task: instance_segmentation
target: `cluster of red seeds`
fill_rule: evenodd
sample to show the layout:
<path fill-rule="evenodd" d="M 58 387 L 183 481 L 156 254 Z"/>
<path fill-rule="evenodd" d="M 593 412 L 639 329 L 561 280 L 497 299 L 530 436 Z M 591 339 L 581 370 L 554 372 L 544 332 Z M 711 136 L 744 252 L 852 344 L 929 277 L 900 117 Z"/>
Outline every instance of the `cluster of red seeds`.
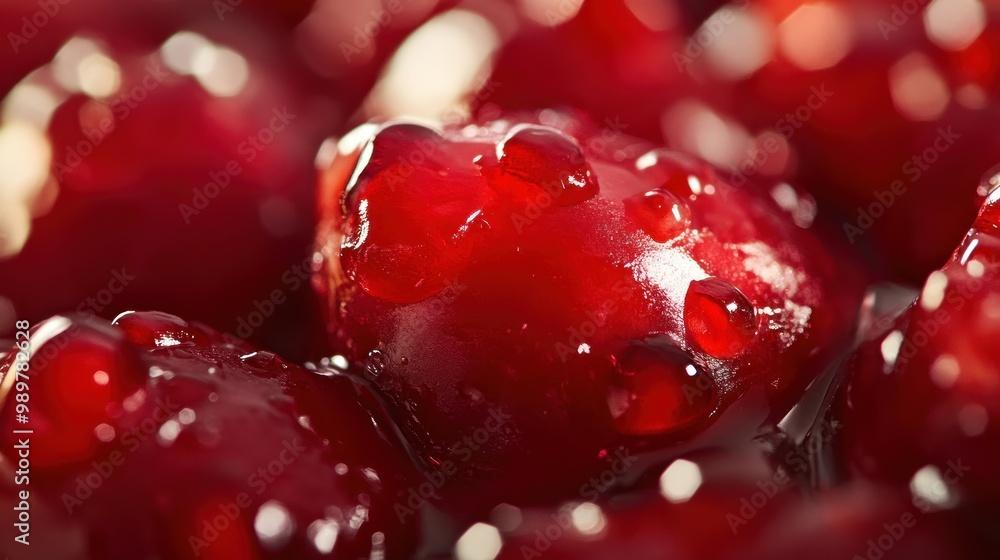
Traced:
<path fill-rule="evenodd" d="M 1000 333 L 1000 183 L 989 170 L 1000 158 L 992 118 L 1000 108 L 1000 6 L 985 0 L 914 2 L 835 0 L 500 2 L 257 2 L 172 0 L 141 8 L 112 0 L 83 4 L 13 0 L 0 8 L 11 50 L 0 49 L 0 334 L 15 339 L 0 351 L 0 516 L 0 556 L 47 560 L 141 558 L 593 559 L 990 558 L 998 548 L 1000 359 L 991 340 Z M 465 58 L 431 84 L 399 81 L 422 56 L 432 34 L 454 51 L 487 60 L 467 75 Z M 436 119 L 402 118 L 425 110 Z"/>

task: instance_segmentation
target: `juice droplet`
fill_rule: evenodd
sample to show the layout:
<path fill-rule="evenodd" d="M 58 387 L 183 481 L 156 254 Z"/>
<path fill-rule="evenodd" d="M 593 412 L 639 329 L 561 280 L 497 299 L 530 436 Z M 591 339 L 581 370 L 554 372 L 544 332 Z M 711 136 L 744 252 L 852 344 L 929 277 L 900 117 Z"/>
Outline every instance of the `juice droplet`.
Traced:
<path fill-rule="evenodd" d="M 697 160 L 679 152 L 662 148 L 658 148 L 641 155 L 636 161 L 636 168 L 643 175 L 661 186 L 660 190 L 668 191 L 683 199 L 695 197 L 707 193 L 709 186 L 718 182 L 718 176 L 709 164 Z"/>
<path fill-rule="evenodd" d="M 178 317 L 165 313 L 152 311 L 142 312 L 129 311 L 121 314 L 113 320 L 113 325 L 118 327 L 129 341 L 140 346 L 153 347 L 189 346 L 194 345 L 208 345 L 208 339 L 205 335 Z"/>
<path fill-rule="evenodd" d="M 398 179 L 408 176 L 414 167 L 433 163 L 432 157 L 436 155 L 439 146 L 444 140 L 443 136 L 436 130 L 419 124 L 402 122 L 388 124 L 378 130 L 362 149 L 354 171 L 344 190 L 343 206 L 345 213 L 356 210 L 366 185 L 375 177 L 384 173 L 393 174 Z"/>
<path fill-rule="evenodd" d="M 376 377 L 380 375 L 384 371 L 385 365 L 385 360 L 381 351 L 377 350 L 372 350 L 368 355 L 366 363 L 366 370 L 371 376 Z"/>
<path fill-rule="evenodd" d="M 688 339 L 697 348 L 717 358 L 724 359 L 731 358 L 743 352 L 754 339 L 756 331 L 756 311 L 748 299 L 738 288 L 727 282 L 714 277 L 691 282 L 686 295 L 683 315 Z"/>
<path fill-rule="evenodd" d="M 615 426 L 619 432 L 629 435 L 660 435 L 690 427 L 709 418 L 715 410 L 717 401 L 717 388 L 713 379 L 685 352 L 679 348 L 666 336 L 659 335 L 640 341 L 634 341 L 614 356 L 615 376 L 607 401 Z"/>
<path fill-rule="evenodd" d="M 655 189 L 632 197 L 624 201 L 626 213 L 632 221 L 655 241 L 659 243 L 664 243 L 673 239 L 688 228 L 691 222 L 690 210 L 686 203 L 669 191 L 662 189 Z"/>
<path fill-rule="evenodd" d="M 259 350 L 240 357 L 242 362 L 248 366 L 264 370 L 268 370 L 274 367 L 276 360 L 280 365 L 280 359 L 274 353 L 263 350 Z"/>
<path fill-rule="evenodd" d="M 580 147 L 574 139 L 555 129 L 536 125 L 519 125 L 512 128 L 498 146 L 496 172 L 484 171 L 492 187 L 499 192 L 520 198 L 538 199 L 540 195 L 545 202 L 544 206 L 570 206 L 581 203 L 597 195 L 600 189 Z M 488 158 L 484 158 L 481 165 L 487 165 Z"/>

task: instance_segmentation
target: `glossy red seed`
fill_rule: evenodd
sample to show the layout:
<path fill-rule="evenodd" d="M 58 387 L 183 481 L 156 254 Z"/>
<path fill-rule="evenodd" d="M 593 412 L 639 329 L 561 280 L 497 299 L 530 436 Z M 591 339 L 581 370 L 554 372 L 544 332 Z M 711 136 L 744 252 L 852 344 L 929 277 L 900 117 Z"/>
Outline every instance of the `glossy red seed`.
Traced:
<path fill-rule="evenodd" d="M 16 353 L 8 356 L 4 386 L 6 393 L 1 400 L 4 434 L 11 434 L 14 429 L 25 428 L 33 430 L 36 446 L 31 454 L 35 465 L 49 467 L 77 462 L 90 456 L 116 436 L 112 427 L 127 410 L 141 405 L 146 400 L 145 383 L 147 373 L 120 333 L 103 325 L 95 324 L 79 324 L 63 317 L 56 317 L 36 327 L 27 341 L 30 355 L 26 374 L 29 387 L 28 424 L 19 424 L 13 374 L 16 369 Z M 16 436 L 4 436 L 6 449 L 15 443 Z"/>
<path fill-rule="evenodd" d="M 708 278 L 691 282 L 688 289 L 684 305 L 684 323 L 689 340 L 702 350 L 715 357 L 724 359 L 731 358 L 741 353 L 753 342 L 757 328 L 756 319 L 756 312 L 752 304 L 738 288 L 718 278 Z"/>
<path fill-rule="evenodd" d="M 376 178 L 387 183 L 391 189 L 402 188 L 404 179 L 414 172 L 416 166 L 425 166 L 437 168 L 447 163 L 439 149 L 443 138 L 438 131 L 419 124 L 407 123 L 391 123 L 380 128 L 360 151 L 358 165 L 344 192 L 344 211 L 357 211 L 361 199 L 369 181 Z"/>
<path fill-rule="evenodd" d="M 182 345 L 203 345 L 208 343 L 208 337 L 202 332 L 176 316 L 160 312 L 126 312 L 114 319 L 113 324 L 123 331 L 127 339 L 135 345 L 150 347 L 166 347 Z"/>
<path fill-rule="evenodd" d="M 557 130 L 537 125 L 515 125 L 497 145 L 497 154 L 499 175 L 490 182 L 491 186 L 499 192 L 530 199 L 549 197 L 544 205 L 571 206 L 593 198 L 598 192 L 598 185 L 580 147 L 574 139 Z"/>
<path fill-rule="evenodd" d="M 1000 436 L 1000 354 L 995 343 L 1000 334 L 1000 239 L 994 233 L 1000 223 L 991 200 L 983 207 L 973 228 L 945 266 L 928 276 L 916 301 L 871 329 L 845 369 L 846 382 L 840 410 L 845 426 L 845 459 L 850 467 L 868 476 L 914 489 L 916 497 L 935 508 L 974 504 L 993 504 L 1000 496 L 1000 484 L 994 474 L 1000 467 L 1000 459 L 991 443 Z"/>
<path fill-rule="evenodd" d="M 640 173 L 661 185 L 659 191 L 666 191 L 675 195 L 683 200 L 703 194 L 707 186 L 718 181 L 717 173 L 711 166 L 688 155 L 677 151 L 658 148 L 648 151 L 637 158 L 635 164 Z"/>
<path fill-rule="evenodd" d="M 407 461 L 390 442 L 392 427 L 372 395 L 341 372 L 319 375 L 293 365 L 270 353 L 212 330 L 163 313 L 137 312 L 122 316 L 116 325 L 92 318 L 54 318 L 39 324 L 31 336 L 37 350 L 30 367 L 30 427 L 32 510 L 45 527 L 63 530 L 66 555 L 52 557 L 44 547 L 32 547 L 25 559 L 182 558 L 244 558 L 257 559 L 391 556 L 404 558 L 412 555 L 414 511 L 401 521 L 391 505 L 405 500 L 405 478 L 413 474 Z M 10 390 L 0 396 L 0 455 L 4 463 L 17 460 L 15 414 L 18 401 Z M 202 334 L 199 344 L 156 344 L 163 333 L 194 328 Z M 0 386 L 6 387 L 16 373 L 9 362 L 0 364 Z M 0 482 L 0 494 L 6 495 L 10 482 Z"/>
<path fill-rule="evenodd" d="M 844 281 L 835 283 L 830 250 L 759 188 L 738 188 L 718 178 L 707 164 L 662 149 L 648 167 L 636 162 L 653 147 L 620 134 L 612 150 L 598 126 L 573 116 L 546 111 L 497 121 L 442 127 L 434 155 L 388 184 L 389 170 L 371 168 L 363 145 L 351 148 L 347 140 L 372 133 L 379 159 L 392 162 L 410 153 L 416 140 L 379 141 L 392 125 L 366 128 L 345 137 L 321 184 L 322 223 L 316 238 L 325 258 L 321 286 L 327 305 L 331 350 L 369 368 L 369 378 L 386 396 L 421 459 L 432 465 L 463 462 L 454 482 L 440 492 L 473 508 L 492 507 L 491 501 L 540 501 L 570 490 L 600 471 L 599 452 L 641 440 L 654 449 L 698 437 L 745 395 L 768 393 L 775 417 L 797 388 L 807 384 L 827 344 L 846 328 L 855 313 L 859 291 L 847 265 Z M 628 201 L 658 190 L 685 202 L 693 224 L 677 234 L 676 243 L 657 243 L 632 216 Z M 685 297 L 691 283 L 707 276 L 741 287 L 741 299 L 724 292 L 694 300 L 702 330 L 720 329 L 742 348 L 719 350 L 704 337 L 705 348 L 685 340 Z M 661 361 L 619 354 L 633 342 L 662 334 L 670 336 L 704 369 L 694 378 L 719 381 L 701 394 L 684 394 L 683 371 L 667 354 Z M 566 169 L 588 169 L 600 188 L 585 202 L 561 207 L 538 186 L 567 174 Z M 456 443 L 486 425 L 497 429 L 470 457 Z M 755 320 L 747 299 L 764 308 L 795 310 L 764 316 L 758 337 L 745 326 Z M 684 177 L 685 195 L 666 185 L 670 177 Z M 340 204 L 353 177 L 365 177 L 350 191 L 348 205 Z M 738 351 L 740 362 L 722 363 L 718 356 Z M 538 123 L 560 124 L 559 134 Z M 610 357 L 624 358 L 618 371 Z M 709 315 L 718 304 L 723 314 Z"/>
<path fill-rule="evenodd" d="M 608 396 L 608 406 L 617 429 L 623 434 L 636 435 L 661 435 L 679 431 L 710 416 L 717 402 L 716 386 L 710 375 L 667 337 L 659 336 L 632 343 L 613 357 L 616 376 L 612 381 L 612 388 Z"/>
<path fill-rule="evenodd" d="M 665 190 L 659 189 L 646 192 L 628 199 L 624 201 L 626 211 L 635 224 L 648 234 L 655 242 L 664 243 L 673 239 L 689 227 L 691 219 L 690 210 L 686 204 L 673 194 Z"/>
<path fill-rule="evenodd" d="M 320 99 L 311 80 L 289 55 L 293 46 L 281 43 L 264 27 L 246 36 L 246 19 L 256 8 L 223 23 L 209 7 L 209 19 L 194 24 L 183 0 L 145 11 L 100 0 L 100 17 L 90 13 L 73 38 L 66 28 L 80 12 L 69 5 L 22 54 L 61 35 L 58 45 L 72 39 L 57 60 L 50 51 L 4 100 L 6 123 L 21 123 L 42 146 L 29 152 L 38 158 L 22 158 L 26 170 L 38 163 L 40 197 L 32 207 L 34 218 L 21 253 L 0 262 L 0 282 L 18 317 L 37 322 L 57 313 L 77 309 L 110 319 L 126 309 L 164 309 L 203 320 L 282 350 L 302 352 L 308 290 L 297 289 L 309 275 L 300 271 L 312 248 L 314 154 L 338 117 L 339 96 Z M 202 53 L 220 53 L 219 63 L 235 72 L 224 86 L 184 70 L 186 45 L 196 44 Z M 77 84 L 77 61 L 97 57 L 112 79 L 96 90 Z M 283 289 L 285 300 L 266 321 L 256 321 L 255 302 L 265 303 L 276 289 Z M 31 99 L 39 96 L 53 100 L 43 119 L 34 119 Z M 2 320 L 0 337 L 8 334 L 13 322 Z M 147 34 L 148 19 L 156 20 L 157 33 Z M 33 4 L 27 19 L 40 8 Z"/>

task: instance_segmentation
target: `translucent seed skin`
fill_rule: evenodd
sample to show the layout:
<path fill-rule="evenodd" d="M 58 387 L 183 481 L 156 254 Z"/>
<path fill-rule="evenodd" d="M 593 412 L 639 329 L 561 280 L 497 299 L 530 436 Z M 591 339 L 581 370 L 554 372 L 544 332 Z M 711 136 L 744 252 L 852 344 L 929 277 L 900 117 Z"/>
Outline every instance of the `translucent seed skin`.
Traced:
<path fill-rule="evenodd" d="M 688 338 L 697 348 L 717 358 L 724 359 L 732 358 L 740 354 L 753 342 L 756 331 L 756 313 L 752 304 L 738 288 L 718 278 L 709 278 L 691 282 L 685 299 L 684 310 L 684 322 Z"/>
<path fill-rule="evenodd" d="M 634 196 L 624 201 L 626 212 L 631 220 L 654 240 L 659 243 L 665 243 L 675 238 L 689 228 L 691 224 L 691 212 L 687 204 L 671 192 L 663 189 L 656 189 Z"/>
<path fill-rule="evenodd" d="M 678 432 L 696 423 L 705 421 L 711 414 L 717 401 L 717 390 L 714 380 L 685 352 L 679 348 L 668 338 L 662 335 L 631 343 L 614 357 L 615 375 L 607 401 L 616 426 L 621 433 L 633 436 L 654 436 Z"/>
<path fill-rule="evenodd" d="M 500 176 L 493 182 L 498 190 L 509 189 L 524 197 L 548 196 L 552 200 L 547 204 L 562 207 L 574 206 L 597 196 L 599 189 L 595 178 L 580 147 L 575 140 L 555 129 L 533 125 L 517 125 L 510 130 L 497 146 L 497 168 Z"/>

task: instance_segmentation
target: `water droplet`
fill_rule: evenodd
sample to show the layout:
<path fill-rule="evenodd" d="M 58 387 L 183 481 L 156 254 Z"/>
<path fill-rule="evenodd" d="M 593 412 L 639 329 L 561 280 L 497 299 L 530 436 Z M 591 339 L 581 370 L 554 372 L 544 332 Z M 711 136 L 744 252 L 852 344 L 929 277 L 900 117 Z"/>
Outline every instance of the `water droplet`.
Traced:
<path fill-rule="evenodd" d="M 167 347 L 204 345 L 208 343 L 206 336 L 181 318 L 163 312 L 142 312 L 129 311 L 119 314 L 112 323 L 125 333 L 126 338 L 138 345 L 149 347 Z"/>
<path fill-rule="evenodd" d="M 641 174 L 657 184 L 661 185 L 661 190 L 668 191 L 683 199 L 688 198 L 692 199 L 708 191 L 707 187 L 717 182 L 718 178 L 716 173 L 708 164 L 681 153 L 666 149 L 658 148 L 644 154 L 636 160 L 636 168 Z"/>
<path fill-rule="evenodd" d="M 580 147 L 575 140 L 556 129 L 537 125 L 523 124 L 512 128 L 497 146 L 495 173 L 491 166 L 492 158 L 487 155 L 478 162 L 484 169 L 484 174 L 490 182 L 490 186 L 502 194 L 535 200 L 544 195 L 545 205 L 570 206 L 581 203 L 597 195 L 599 190 L 596 180 Z"/>
<path fill-rule="evenodd" d="M 675 195 L 665 189 L 655 189 L 632 197 L 624 201 L 626 213 L 633 222 L 650 236 L 655 242 L 664 243 L 674 238 L 687 229 L 691 221 L 691 214 L 687 204 Z"/>
<path fill-rule="evenodd" d="M 709 417 L 715 409 L 717 390 L 714 380 L 685 352 L 679 348 L 666 336 L 658 335 L 641 341 L 634 341 L 614 356 L 615 372 L 607 402 L 616 427 L 621 433 L 632 435 L 657 435 L 685 428 Z"/>
<path fill-rule="evenodd" d="M 249 366 L 264 369 L 269 369 L 272 364 L 278 357 L 272 352 L 261 350 L 240 356 L 242 362 Z"/>
<path fill-rule="evenodd" d="M 375 377 L 379 376 L 384 371 L 385 365 L 385 360 L 381 351 L 377 350 L 372 350 L 368 355 L 366 365 L 366 369 L 369 374 Z"/>
<path fill-rule="evenodd" d="M 370 141 L 362 148 L 357 165 L 345 188 L 343 202 L 345 214 L 357 209 L 365 185 L 376 176 L 382 173 L 391 173 L 405 167 L 426 163 L 428 157 L 434 155 L 437 147 L 444 139 L 439 131 L 416 123 L 398 122 L 388 124 L 376 132 Z"/>
<path fill-rule="evenodd" d="M 708 278 L 690 283 L 685 300 L 683 316 L 689 341 L 699 349 L 717 358 L 724 359 L 734 357 L 744 351 L 754 339 L 756 331 L 756 312 L 750 301 L 738 288 L 718 278 Z"/>

